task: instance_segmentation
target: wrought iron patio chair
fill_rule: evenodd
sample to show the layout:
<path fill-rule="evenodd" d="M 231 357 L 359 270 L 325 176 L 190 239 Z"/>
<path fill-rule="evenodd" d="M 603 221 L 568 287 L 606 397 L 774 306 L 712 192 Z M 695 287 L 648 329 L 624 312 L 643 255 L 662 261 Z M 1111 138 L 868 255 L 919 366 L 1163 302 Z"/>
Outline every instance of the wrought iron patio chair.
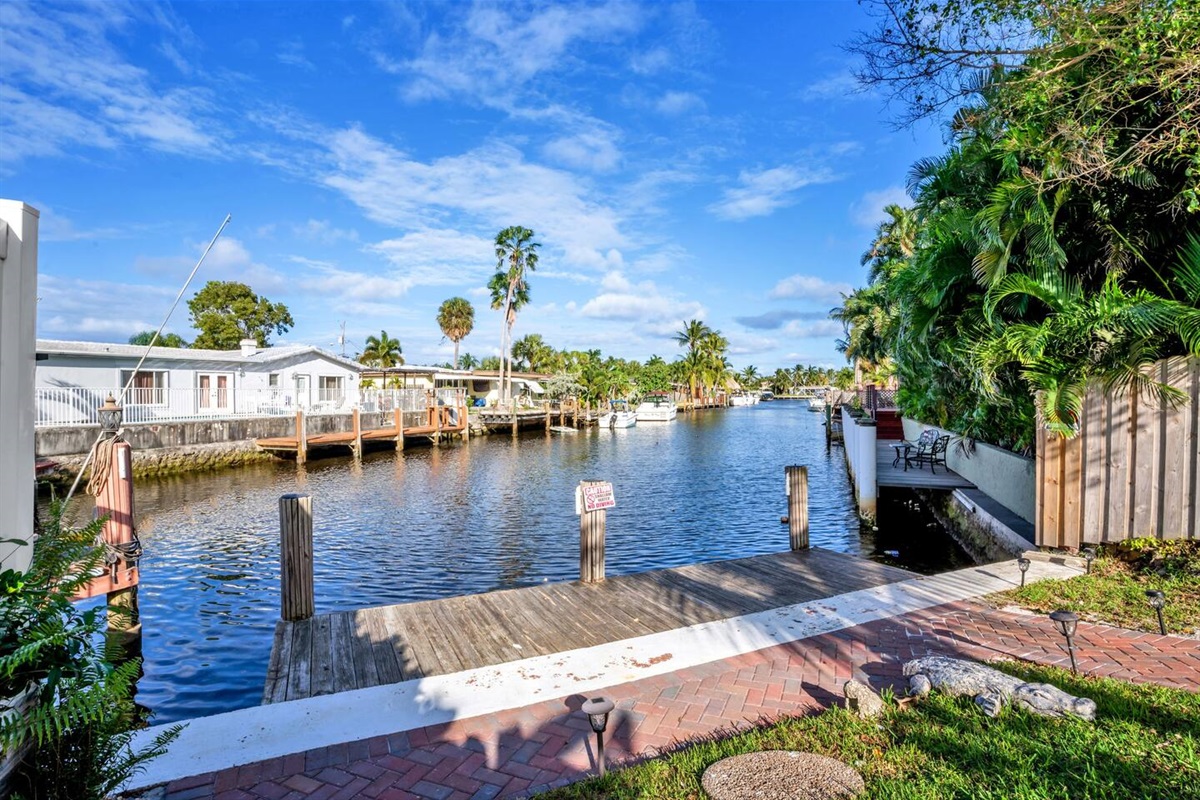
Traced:
<path fill-rule="evenodd" d="M 932 473 L 936 475 L 936 466 L 940 465 L 948 471 L 946 460 L 946 454 L 951 436 L 934 431 L 933 443 L 926 449 L 919 451 L 911 457 L 920 469 L 926 462 L 930 465 Z"/>

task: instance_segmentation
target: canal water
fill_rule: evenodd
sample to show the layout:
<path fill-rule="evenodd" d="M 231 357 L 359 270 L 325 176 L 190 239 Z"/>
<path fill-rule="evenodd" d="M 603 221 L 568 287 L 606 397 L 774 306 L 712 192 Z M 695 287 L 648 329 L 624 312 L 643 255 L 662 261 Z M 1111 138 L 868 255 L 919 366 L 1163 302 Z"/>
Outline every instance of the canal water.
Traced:
<path fill-rule="evenodd" d="M 359 464 L 346 457 L 312 461 L 304 468 L 285 462 L 136 483 L 136 514 L 144 551 L 140 596 L 144 636 L 144 672 L 136 699 L 153 712 L 152 723 L 164 723 L 259 704 L 279 600 L 278 497 L 292 491 L 312 494 L 314 507 L 315 592 L 317 613 L 573 579 L 578 575 L 578 520 L 574 513 L 574 487 L 584 478 L 612 481 L 617 504 L 607 515 L 607 571 L 610 575 L 787 550 L 783 467 L 798 463 L 809 466 L 811 544 L 927 572 L 965 565 L 970 560 L 932 520 L 903 503 L 882 510 L 879 532 L 859 525 L 840 447 L 826 451 L 822 414 L 808 412 L 803 401 L 777 402 L 681 416 L 673 423 L 642 423 L 631 429 L 489 436 L 463 444 L 370 453 Z"/>

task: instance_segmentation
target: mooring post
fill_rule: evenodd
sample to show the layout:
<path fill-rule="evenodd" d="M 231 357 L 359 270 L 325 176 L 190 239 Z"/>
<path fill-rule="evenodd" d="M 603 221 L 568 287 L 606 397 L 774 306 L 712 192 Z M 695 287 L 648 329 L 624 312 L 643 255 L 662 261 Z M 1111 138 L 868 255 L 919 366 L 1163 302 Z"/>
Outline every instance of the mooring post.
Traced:
<path fill-rule="evenodd" d="M 577 397 L 573 404 L 573 420 L 574 418 L 573 427 L 579 430 L 579 401 Z"/>
<path fill-rule="evenodd" d="M 545 411 L 545 428 L 548 433 L 552 426 L 552 421 L 551 417 L 550 404 L 549 400 L 544 401 Z"/>
<path fill-rule="evenodd" d="M 313 527 L 311 495 L 285 494 L 279 500 L 281 547 L 281 618 L 286 621 L 295 621 L 309 618 L 314 615 L 313 564 Z"/>
<path fill-rule="evenodd" d="M 515 439 L 518 435 L 519 428 L 518 421 L 517 407 L 515 398 L 510 398 L 510 402 L 512 403 L 511 420 L 511 434 Z"/>
<path fill-rule="evenodd" d="M 362 454 L 362 434 L 360 414 L 360 409 L 356 406 L 352 411 L 352 416 L 354 439 L 352 447 L 355 458 L 361 458 Z"/>
<path fill-rule="evenodd" d="M 460 409 L 462 429 L 461 435 L 462 441 L 469 442 L 470 434 L 469 406 L 465 395 L 461 401 Z"/>
<path fill-rule="evenodd" d="M 560 427 L 565 425 L 566 403 L 566 398 L 564 397 L 559 399 L 559 423 Z"/>
<path fill-rule="evenodd" d="M 305 418 L 303 409 L 298 408 L 296 412 L 296 417 L 295 424 L 296 428 L 297 450 L 297 464 L 306 464 L 307 450 L 306 429 Z"/>
<path fill-rule="evenodd" d="M 103 535 L 105 542 L 120 551 L 130 552 L 136 542 L 134 522 L 134 490 L 132 470 L 132 447 L 125 441 L 115 441 L 112 446 L 108 480 L 97 501 L 97 513 L 107 518 Z M 139 651 L 142 632 L 138 603 L 138 574 L 135 557 L 113 564 L 109 572 L 113 587 L 107 593 L 107 637 L 118 644 L 126 657 L 136 656 Z"/>
<path fill-rule="evenodd" d="M 785 471 L 786 488 L 788 499 L 788 516 L 790 549 L 794 551 L 809 548 L 808 501 L 808 479 L 806 466 L 786 466 Z"/>
<path fill-rule="evenodd" d="M 403 411 L 402 407 L 398 405 L 393 411 L 395 428 L 396 448 L 399 451 L 403 451 L 405 446 L 404 438 L 403 415 Z"/>
<path fill-rule="evenodd" d="M 585 480 L 580 482 L 579 502 L 580 528 L 580 580 L 584 583 L 602 582 L 605 578 L 605 557 L 606 509 L 602 508 L 594 511 L 586 510 L 583 498 L 586 487 L 607 485 L 605 481 Z"/>
<path fill-rule="evenodd" d="M 825 427 L 827 448 L 831 447 L 832 441 L 832 425 L 833 403 L 827 401 L 824 413 L 825 419 Z"/>

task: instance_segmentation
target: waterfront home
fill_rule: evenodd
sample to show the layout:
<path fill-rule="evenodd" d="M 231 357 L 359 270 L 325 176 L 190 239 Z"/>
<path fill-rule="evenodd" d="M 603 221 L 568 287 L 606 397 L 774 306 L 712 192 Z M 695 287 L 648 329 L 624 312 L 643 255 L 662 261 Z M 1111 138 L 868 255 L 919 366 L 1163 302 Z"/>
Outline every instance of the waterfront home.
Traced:
<path fill-rule="evenodd" d="M 227 351 L 153 347 L 143 363 L 138 363 L 147 352 L 144 346 L 112 343 L 38 340 L 35 388 L 38 425 L 86 424 L 95 421 L 94 412 L 110 392 L 116 397 L 132 377 L 131 389 L 125 399 L 127 419 L 151 421 L 158 419 L 199 419 L 229 415 L 276 414 L 297 409 L 320 411 L 349 410 L 359 399 L 359 380 L 362 364 L 312 346 L 294 345 L 261 348 L 252 340 L 243 340 L 241 348 Z"/>
<path fill-rule="evenodd" d="M 361 376 L 365 399 L 370 402 L 373 392 L 394 389 L 440 390 L 455 389 L 464 391 L 472 403 L 491 407 L 498 403 L 500 395 L 500 381 L 499 372 L 495 370 L 456 370 L 435 366 L 404 365 L 388 368 L 365 368 Z M 513 392 L 521 403 L 539 403 L 546 392 L 540 382 L 551 376 L 538 373 L 514 372 L 512 376 Z"/>

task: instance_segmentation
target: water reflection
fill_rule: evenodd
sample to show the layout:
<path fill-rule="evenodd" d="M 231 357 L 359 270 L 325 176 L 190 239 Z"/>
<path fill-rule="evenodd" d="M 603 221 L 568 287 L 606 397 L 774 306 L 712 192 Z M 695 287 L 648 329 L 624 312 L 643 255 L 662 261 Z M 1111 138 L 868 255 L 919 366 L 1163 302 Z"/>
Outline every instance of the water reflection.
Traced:
<path fill-rule="evenodd" d="M 783 489 L 783 466 L 796 463 L 809 465 L 811 542 L 844 552 L 874 555 L 876 549 L 900 549 L 902 563 L 913 549 L 914 531 L 930 543 L 921 557 L 925 566 L 945 566 L 946 539 L 909 520 L 894 532 L 860 532 L 840 449 L 826 452 L 820 415 L 807 413 L 802 403 L 782 402 L 681 417 L 673 423 L 563 435 L 531 432 L 516 440 L 505 434 L 442 447 L 410 446 L 404 453 L 369 452 L 358 466 L 349 458 L 256 465 L 225 472 L 143 482 L 136 485 L 139 528 L 144 544 L 141 596 L 146 663 L 138 699 L 165 722 L 259 703 L 278 609 L 278 496 L 300 490 L 314 496 L 316 609 L 320 612 L 432 598 L 578 577 L 578 521 L 574 513 L 574 488 L 581 479 L 612 480 L 618 503 L 608 516 L 607 571 L 610 575 L 784 550 L 788 546 Z"/>

